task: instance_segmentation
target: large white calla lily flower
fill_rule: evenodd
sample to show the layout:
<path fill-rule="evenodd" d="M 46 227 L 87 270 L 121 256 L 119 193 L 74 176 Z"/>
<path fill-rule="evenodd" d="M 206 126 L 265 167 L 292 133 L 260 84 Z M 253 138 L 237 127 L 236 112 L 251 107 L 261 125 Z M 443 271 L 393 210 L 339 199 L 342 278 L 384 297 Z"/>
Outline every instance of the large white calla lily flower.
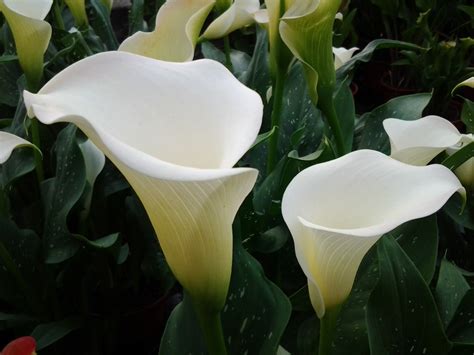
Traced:
<path fill-rule="evenodd" d="M 129 37 L 120 45 L 119 50 L 145 56 L 156 59 L 177 62 L 192 61 L 194 54 L 195 46 L 197 42 L 200 32 L 205 20 L 215 4 L 215 0 L 168 0 L 165 4 L 161 6 L 156 17 L 155 31 L 147 33 L 143 32 L 138 32 Z"/>
<path fill-rule="evenodd" d="M 8 160 L 15 148 L 26 146 L 30 146 L 34 147 L 34 145 L 26 140 L 13 134 L 6 132 L 0 131 L 0 164 L 2 164 Z"/>
<path fill-rule="evenodd" d="M 4 16 L 12 32 L 20 64 L 31 86 L 38 86 L 43 72 L 43 56 L 48 46 L 51 36 L 51 27 L 48 22 L 43 21 L 52 6 L 53 0 L 0 0 L 0 11 Z"/>
<path fill-rule="evenodd" d="M 193 298 L 203 306 L 218 310 L 224 305 L 230 278 L 232 254 L 232 223 L 238 208 L 255 183 L 258 171 L 248 168 L 232 168 L 253 143 L 258 133 L 261 123 L 263 106 L 259 95 L 242 85 L 224 66 L 212 60 L 201 60 L 185 63 L 164 62 L 123 52 L 108 52 L 86 58 L 65 69 L 44 86 L 37 95 L 25 92 L 24 96 L 29 116 L 35 116 L 45 124 L 66 121 L 75 123 L 110 159 L 123 173 L 143 203 L 153 225 L 168 263 L 176 277 Z"/>
<path fill-rule="evenodd" d="M 221 38 L 238 29 L 249 25 L 254 22 L 254 15 L 260 8 L 260 4 L 259 0 L 235 0 L 233 4 L 210 24 L 202 36 L 203 38 L 212 39 Z"/>
<path fill-rule="evenodd" d="M 426 165 L 436 156 L 444 150 L 450 155 L 474 140 L 472 134 L 461 134 L 454 125 L 447 120 L 438 116 L 427 116 L 411 122 L 397 119 L 387 119 L 383 121 L 384 128 L 390 138 L 391 150 L 391 157 L 409 164 L 418 165 Z M 471 158 L 454 171 L 465 186 L 472 186 L 474 183 L 474 158 Z"/>
<path fill-rule="evenodd" d="M 328 310 L 334 309 L 342 304 L 349 295 L 357 270 L 364 255 L 381 236 L 408 221 L 430 215 L 440 209 L 454 192 L 466 193 L 454 174 L 448 169 L 440 165 L 421 167 L 404 164 L 381 153 L 369 150 L 353 152 L 335 160 L 313 166 L 301 172 L 292 180 L 284 194 L 282 202 L 282 213 L 294 239 L 297 258 L 307 278 L 311 300 L 318 317 L 322 318 Z"/>

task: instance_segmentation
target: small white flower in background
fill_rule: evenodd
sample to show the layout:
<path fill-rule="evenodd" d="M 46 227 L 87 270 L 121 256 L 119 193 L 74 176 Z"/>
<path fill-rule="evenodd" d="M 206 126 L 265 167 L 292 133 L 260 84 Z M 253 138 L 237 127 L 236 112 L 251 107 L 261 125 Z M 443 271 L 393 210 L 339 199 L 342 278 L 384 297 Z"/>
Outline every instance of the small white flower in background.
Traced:
<path fill-rule="evenodd" d="M 251 24 L 255 21 L 254 18 L 256 12 L 260 10 L 260 2 L 257 0 L 235 0 L 231 6 L 211 23 L 201 37 L 209 39 L 214 39 L 223 37 L 232 32 L 240 28 L 242 28 Z"/>
<path fill-rule="evenodd" d="M 160 8 L 156 17 L 156 23 L 154 32 L 138 32 L 127 38 L 119 47 L 119 51 L 129 52 L 156 59 L 177 62 L 191 61 L 194 56 L 194 51 L 200 32 L 205 20 L 215 4 L 215 0 L 167 0 Z"/>
<path fill-rule="evenodd" d="M 336 70 L 338 69 L 348 61 L 351 59 L 355 51 L 356 51 L 360 48 L 355 47 L 348 49 L 347 49 L 343 47 L 338 47 L 340 48 L 333 47 L 334 61 Z"/>
<path fill-rule="evenodd" d="M 342 304 L 350 293 L 357 270 L 364 256 L 380 237 L 405 222 L 430 215 L 439 210 L 456 191 L 465 194 L 464 189 L 454 174 L 444 166 L 434 165 L 421 167 L 405 164 L 376 151 L 362 150 L 353 152 L 335 160 L 313 166 L 301 172 L 291 181 L 284 194 L 282 202 L 282 214 L 294 240 L 297 259 L 307 277 L 311 301 L 319 318 L 323 317 L 328 309 L 334 309 Z"/>
<path fill-rule="evenodd" d="M 120 170 L 130 183 L 145 207 L 156 232 L 166 259 L 175 276 L 195 301 L 211 310 L 220 310 L 224 305 L 230 280 L 232 260 L 232 222 L 241 204 L 254 185 L 258 171 L 250 168 L 232 168 L 255 141 L 261 124 L 263 108 L 259 95 L 241 84 L 223 65 L 211 60 L 201 60 L 184 63 L 167 62 L 123 52 L 106 52 L 89 57 L 70 66 L 58 74 L 41 89 L 38 94 L 23 93 L 29 116 L 35 115 L 42 123 L 74 122 Z"/>
<path fill-rule="evenodd" d="M 438 116 L 428 116 L 412 121 L 408 121 L 396 119 L 387 119 L 383 121 L 384 128 L 388 135 L 390 140 L 391 150 L 391 157 L 409 164 L 418 165 L 426 165 L 436 156 L 441 152 L 445 151 L 450 155 L 473 141 L 473 134 L 461 134 L 455 126 L 447 120 Z M 474 183 L 474 158 L 471 158 L 454 171 L 464 185 L 468 187 L 472 187 Z"/>

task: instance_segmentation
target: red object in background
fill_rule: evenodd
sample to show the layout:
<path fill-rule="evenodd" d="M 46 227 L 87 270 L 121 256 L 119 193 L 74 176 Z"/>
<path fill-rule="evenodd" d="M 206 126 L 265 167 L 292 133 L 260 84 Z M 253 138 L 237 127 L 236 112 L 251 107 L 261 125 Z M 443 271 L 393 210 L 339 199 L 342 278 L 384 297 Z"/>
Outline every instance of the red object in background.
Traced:
<path fill-rule="evenodd" d="M 16 339 L 7 344 L 4 349 L 0 353 L 0 355 L 32 355 L 36 354 L 35 349 L 36 351 L 36 342 L 34 338 L 30 336 L 25 336 Z"/>

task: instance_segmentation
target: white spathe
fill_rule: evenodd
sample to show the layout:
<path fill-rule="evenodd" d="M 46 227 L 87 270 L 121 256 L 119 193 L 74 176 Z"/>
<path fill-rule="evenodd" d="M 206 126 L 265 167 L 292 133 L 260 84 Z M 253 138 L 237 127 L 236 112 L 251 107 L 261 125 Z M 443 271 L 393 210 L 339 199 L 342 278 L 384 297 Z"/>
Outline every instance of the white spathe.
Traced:
<path fill-rule="evenodd" d="M 191 61 L 193 59 L 195 47 L 200 32 L 205 20 L 215 4 L 215 0 L 167 0 L 160 8 L 156 17 L 156 23 L 154 31 L 150 32 L 138 32 L 129 37 L 120 45 L 119 50 L 145 56 L 156 59 L 177 62 Z"/>
<path fill-rule="evenodd" d="M 334 61 L 336 70 L 338 69 L 348 61 L 351 59 L 355 51 L 356 51 L 360 48 L 354 47 L 353 47 L 349 49 L 342 47 L 333 47 Z"/>
<path fill-rule="evenodd" d="M 466 193 L 464 189 L 454 174 L 448 169 L 440 165 L 421 167 L 405 164 L 376 151 L 360 150 L 346 155 L 335 160 L 313 166 L 301 172 L 291 181 L 284 194 L 282 202 L 282 213 L 294 239 L 297 258 L 308 280 L 310 298 L 319 318 L 322 318 L 327 310 L 341 305 L 349 295 L 357 270 L 364 255 L 381 236 L 408 221 L 430 215 L 440 209 L 454 192 Z"/>
<path fill-rule="evenodd" d="M 397 119 L 386 119 L 383 123 L 385 130 L 390 138 L 391 150 L 391 157 L 409 164 L 418 165 L 426 165 L 436 156 L 444 150 L 450 155 L 464 146 L 472 142 L 473 138 L 472 134 L 461 134 L 454 125 L 444 118 L 437 116 L 427 116 L 411 122 Z M 472 188 L 474 184 L 474 158 L 471 158 L 454 171 L 464 185 Z"/>
<path fill-rule="evenodd" d="M 235 0 L 229 8 L 211 23 L 201 37 L 208 39 L 214 39 L 223 37 L 238 29 L 249 25 L 253 23 L 255 14 L 260 8 L 260 4 L 259 0 Z"/>
<path fill-rule="evenodd" d="M 44 124 L 66 121 L 76 123 L 123 173 L 143 203 L 153 225 L 170 268 L 186 290 L 200 303 L 219 310 L 224 304 L 230 279 L 232 256 L 232 222 L 240 205 L 255 183 L 258 170 L 247 168 L 232 168 L 256 139 L 261 124 L 263 107 L 259 95 L 241 84 L 223 65 L 211 60 L 201 60 L 184 63 L 165 62 L 123 52 L 108 52 L 89 57 L 72 65 L 57 75 L 41 89 L 37 95 L 25 92 L 24 96 L 29 116 L 35 115 Z"/>
<path fill-rule="evenodd" d="M 0 131 L 0 164 L 2 164 L 8 160 L 15 148 L 26 146 L 30 146 L 34 147 L 34 145 L 28 141 L 11 133 Z"/>

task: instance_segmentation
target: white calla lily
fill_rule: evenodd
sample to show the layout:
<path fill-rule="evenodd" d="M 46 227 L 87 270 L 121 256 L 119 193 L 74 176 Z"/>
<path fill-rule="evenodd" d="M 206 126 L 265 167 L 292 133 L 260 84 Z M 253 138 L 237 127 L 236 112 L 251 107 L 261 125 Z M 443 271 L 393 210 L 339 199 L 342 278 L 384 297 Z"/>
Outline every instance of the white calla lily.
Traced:
<path fill-rule="evenodd" d="M 34 87 L 38 86 L 43 72 L 43 56 L 48 46 L 51 36 L 51 26 L 44 19 L 52 6 L 53 0 L 37 0 L 33 1 L 23 0 L 0 0 L 0 11 L 4 16 L 12 32 L 19 61 L 30 85 Z"/>
<path fill-rule="evenodd" d="M 214 39 L 223 37 L 238 29 L 249 25 L 254 22 L 254 15 L 260 8 L 260 4 L 259 0 L 235 0 L 231 6 L 211 23 L 201 37 L 208 39 Z"/>
<path fill-rule="evenodd" d="M 355 47 L 348 49 L 341 47 L 335 48 L 337 47 L 333 47 L 334 61 L 336 71 L 338 69 L 348 61 L 351 59 L 355 51 L 356 51 L 360 48 Z"/>
<path fill-rule="evenodd" d="M 28 141 L 11 133 L 0 131 L 0 164 L 2 164 L 8 160 L 14 150 L 19 147 L 30 146 L 34 147 L 34 145 Z"/>
<path fill-rule="evenodd" d="M 457 85 L 456 86 L 453 90 L 453 92 L 460 87 L 465 86 L 467 86 L 471 88 L 474 88 L 474 76 L 472 77 L 467 79 Z"/>
<path fill-rule="evenodd" d="M 156 22 L 155 31 L 148 33 L 142 32 L 138 32 L 129 37 L 120 45 L 119 50 L 145 56 L 156 59 L 177 62 L 191 61 L 194 55 L 194 51 L 200 32 L 205 20 L 215 3 L 215 0 L 168 0 L 165 4 L 161 6 L 156 17 Z"/>
<path fill-rule="evenodd" d="M 25 92 L 24 96 L 29 116 L 35 116 L 45 124 L 66 121 L 75 123 L 110 159 L 123 173 L 143 203 L 153 225 L 170 268 L 183 286 L 200 304 L 218 311 L 224 304 L 230 279 L 232 254 L 232 222 L 240 205 L 255 183 L 258 171 L 248 168 L 232 168 L 253 143 L 260 129 L 263 107 L 259 95 L 244 86 L 221 64 L 210 60 L 200 60 L 187 63 L 166 62 L 122 52 L 108 52 L 89 57 L 72 65 L 57 75 L 41 89 L 37 95 Z"/>
<path fill-rule="evenodd" d="M 391 148 L 391 155 L 393 158 L 412 165 L 425 165 L 431 161 L 434 157 L 446 149 L 459 143 L 462 137 L 457 128 L 448 121 L 438 116 L 427 116 L 417 120 L 411 121 L 390 118 L 383 121 L 383 126 L 389 137 Z"/>
<path fill-rule="evenodd" d="M 282 202 L 282 213 L 294 239 L 297 258 L 308 280 L 310 297 L 318 317 L 322 318 L 328 310 L 335 309 L 345 301 L 351 290 L 357 270 L 363 257 L 371 247 L 381 236 L 408 221 L 430 215 L 440 209 L 454 192 L 466 193 L 464 189 L 454 174 L 448 169 L 440 165 L 421 167 L 404 164 L 381 153 L 369 150 L 353 152 L 335 160 L 313 166 L 301 172 L 292 180 L 284 194 Z"/>
<path fill-rule="evenodd" d="M 444 151 L 451 155 L 464 146 L 472 142 L 473 138 L 472 134 L 461 134 L 454 125 L 447 120 L 438 116 L 427 116 L 414 121 L 407 121 L 396 119 L 386 119 L 383 123 L 385 130 L 390 138 L 391 148 L 391 157 L 409 164 L 418 165 L 427 165 L 435 156 Z M 465 162 L 454 171 L 464 185 L 472 188 L 474 181 L 474 157 Z"/>

